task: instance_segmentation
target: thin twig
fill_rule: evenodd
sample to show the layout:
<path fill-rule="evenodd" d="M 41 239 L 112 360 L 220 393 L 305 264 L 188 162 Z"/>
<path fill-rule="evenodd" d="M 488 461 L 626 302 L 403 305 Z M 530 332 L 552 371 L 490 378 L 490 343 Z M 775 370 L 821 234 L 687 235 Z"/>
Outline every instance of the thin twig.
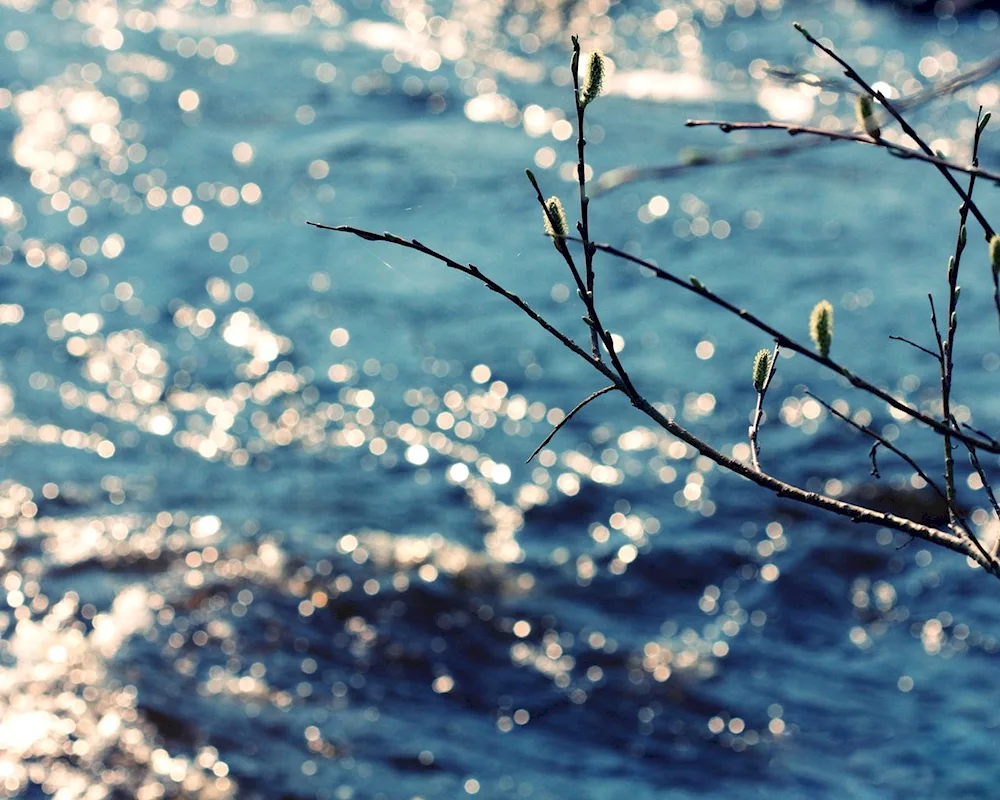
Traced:
<path fill-rule="evenodd" d="M 489 289 L 505 298 L 519 308 L 566 347 L 592 365 L 596 364 L 591 355 L 570 338 L 557 329 L 540 315 L 525 301 L 515 294 L 505 289 L 472 264 L 463 265 L 416 240 L 407 240 L 390 233 L 377 233 L 349 226 L 332 226 L 310 221 L 306 223 L 319 229 L 352 234 L 368 241 L 388 243 L 423 253 L 453 269 L 463 273 L 480 281 Z M 605 365 L 601 364 L 597 367 L 611 380 L 616 380 L 617 376 Z"/>
<path fill-rule="evenodd" d="M 677 163 L 651 166 L 628 165 L 612 168 L 597 177 L 591 197 L 595 198 L 631 183 L 643 180 L 665 180 L 695 168 L 747 163 L 758 158 L 770 158 L 801 153 L 836 142 L 822 137 L 786 144 L 761 146 L 725 147 L 711 151 L 698 151 L 689 156 L 682 155 Z M 976 63 L 954 77 L 929 85 L 916 94 L 897 100 L 895 104 L 898 109 L 903 111 L 918 107 L 945 94 L 951 94 L 966 86 L 988 77 L 1000 69 L 1000 56 L 994 56 Z M 812 84 L 816 80 L 811 76 L 805 82 Z M 789 80 L 779 75 L 779 79 Z"/>
<path fill-rule="evenodd" d="M 833 50 L 817 40 L 800 23 L 793 23 L 793 27 L 811 43 L 836 61 L 844 70 L 847 77 L 856 83 L 870 96 L 878 101 L 926 155 L 936 158 L 936 154 L 911 125 L 902 116 L 892 103 L 879 91 L 870 86 L 859 73 Z M 938 164 L 934 165 L 956 192 L 969 207 L 970 211 L 983 228 L 985 239 L 990 242 L 994 234 L 994 230 L 980 210 L 950 172 L 948 167 Z"/>
<path fill-rule="evenodd" d="M 989 559 L 992 564 L 991 571 L 1000 578 L 1000 561 L 998 561 L 995 553 L 988 552 L 972 531 L 971 527 L 966 526 L 965 534 L 975 547 L 978 552 L 985 558 Z M 970 454 L 970 461 L 976 469 L 991 500 L 996 508 L 996 500 L 986 478 L 985 472 L 982 469 L 977 456 L 974 447 L 967 445 L 966 446 Z M 958 421 L 952 418 L 952 423 L 958 428 Z"/>
<path fill-rule="evenodd" d="M 762 387 L 757 393 L 756 404 L 753 419 L 748 431 L 752 462 L 755 469 L 760 473 L 758 434 L 763 415 L 763 405 L 764 399 L 776 369 L 777 359 L 780 352 L 780 344 L 776 343 L 771 358 L 767 374 Z"/>
<path fill-rule="evenodd" d="M 764 322 L 748 311 L 740 308 L 722 298 L 699 282 L 695 285 L 650 262 L 611 245 L 598 243 L 594 246 L 599 250 L 648 269 L 658 278 L 674 284 L 705 299 L 739 317 L 776 340 L 781 346 L 800 354 L 846 379 L 855 387 L 871 394 L 898 410 L 927 425 L 940 434 L 948 432 L 983 451 L 1000 455 L 1000 441 L 982 433 L 982 439 L 957 434 L 942 422 L 911 407 L 827 357 L 823 357 Z"/>
<path fill-rule="evenodd" d="M 889 339 L 903 342 L 931 356 L 940 362 L 940 355 L 904 337 L 894 335 L 890 335 Z"/>
<path fill-rule="evenodd" d="M 890 142 L 882 138 L 875 139 L 863 133 L 834 130 L 771 121 L 763 122 L 743 122 L 708 120 L 686 120 L 685 127 L 700 127 L 707 126 L 716 127 L 724 133 L 747 130 L 782 130 L 793 136 L 806 134 L 821 137 L 834 141 L 849 141 L 882 148 L 899 158 L 918 160 L 961 173 L 982 177 L 1000 184 L 1000 174 L 982 169 L 975 165 L 964 166 L 934 155 L 928 155 L 921 151 Z"/>
<path fill-rule="evenodd" d="M 860 424 L 837 410 L 830 404 L 807 390 L 805 394 L 811 397 L 827 409 L 827 411 L 862 433 L 869 436 L 876 441 L 870 453 L 873 463 L 873 476 L 878 478 L 879 476 L 873 453 L 876 446 L 880 445 L 894 453 L 907 463 L 921 479 L 937 493 L 941 498 L 947 502 L 947 498 L 945 493 L 931 477 L 908 455 L 883 436 L 875 431 L 869 426 Z"/>
<path fill-rule="evenodd" d="M 869 453 L 872 463 L 872 475 L 879 479 L 875 450 L 880 445 L 894 453 L 907 463 L 922 480 L 945 501 L 949 516 L 949 527 L 963 537 L 974 543 L 981 555 L 992 564 L 986 568 L 1000 577 L 1000 564 L 994 555 L 987 554 L 973 534 L 971 526 L 958 509 L 953 496 L 949 497 L 945 491 L 907 454 L 896 446 L 892 442 L 869 427 L 860 425 L 835 409 L 835 408 L 807 390 L 805 393 L 821 404 L 832 414 L 866 435 L 872 437 L 875 441 Z M 974 448 L 969 447 L 970 452 L 974 454 Z"/>
<path fill-rule="evenodd" d="M 969 546 L 966 538 L 955 533 L 942 530 L 889 513 L 877 511 L 796 487 L 766 473 L 754 470 L 752 466 L 739 461 L 717 450 L 668 418 L 643 397 L 632 399 L 634 405 L 669 433 L 689 445 L 721 467 L 744 477 L 773 492 L 780 498 L 788 498 L 804 504 L 823 509 L 833 514 L 850 518 L 853 522 L 875 524 L 901 531 L 912 536 L 953 550 L 970 558 L 992 574 L 999 577 L 994 561 Z"/>
<path fill-rule="evenodd" d="M 587 312 L 585 320 L 591 331 L 596 333 L 608 352 L 613 366 L 624 383 L 629 397 L 637 392 L 628 374 L 617 355 L 610 332 L 604 328 L 594 302 L 593 293 L 588 291 L 565 242 L 572 237 L 562 237 L 557 248 L 564 258 L 577 284 L 579 297 Z M 531 170 L 526 170 L 526 174 L 535 191 L 537 199 L 552 224 L 552 213 L 545 201 L 538 182 Z M 598 355 L 594 360 L 601 361 Z"/>
<path fill-rule="evenodd" d="M 1000 505 L 989 481 L 976 453 L 975 448 L 968 448 L 970 457 L 970 462 L 977 473 L 994 511 L 998 524 L 1000 524 Z M 990 554 L 995 560 L 1000 552 L 1000 531 L 991 545 L 990 550 Z"/>
<path fill-rule="evenodd" d="M 629 390 L 621 377 L 604 362 L 599 362 L 535 311 L 521 298 L 505 289 L 472 265 L 463 265 L 414 240 L 407 240 L 390 233 L 377 233 L 348 226 L 331 226 L 309 223 L 317 228 L 353 234 L 368 241 L 383 241 L 423 253 L 454 269 L 480 281 L 490 290 L 506 298 L 567 347 L 604 375 L 629 397 L 631 403 L 660 427 L 721 467 L 743 477 L 783 498 L 819 508 L 859 523 L 868 523 L 897 530 L 919 539 L 941 546 L 968 557 L 999 578 L 994 561 L 970 546 L 965 537 L 886 512 L 877 511 L 799 488 L 724 454 L 667 416 L 634 389 Z"/>
<path fill-rule="evenodd" d="M 578 227 L 583 246 L 585 263 L 586 290 L 593 304 L 594 278 L 593 259 L 595 252 L 589 237 L 589 200 L 586 189 L 586 171 L 585 152 L 586 140 L 584 130 L 585 112 L 586 104 L 581 96 L 579 77 L 579 66 L 581 51 L 578 36 L 572 36 L 573 54 L 571 64 L 577 120 L 577 151 L 578 155 L 577 172 L 580 202 L 580 219 Z M 592 352 L 596 359 L 601 359 L 598 331 L 592 326 L 591 331 Z"/>
<path fill-rule="evenodd" d="M 969 202 L 961 205 L 959 225 L 953 257 L 949 261 L 947 273 L 948 289 L 948 306 L 947 333 L 943 345 L 938 337 L 941 353 L 940 361 L 942 413 L 943 419 L 947 423 L 952 419 L 951 408 L 951 393 L 953 377 L 953 354 L 955 338 L 957 330 L 957 305 L 959 297 L 958 278 L 962 254 L 966 243 L 966 226 L 969 210 Z M 950 433 L 943 436 L 945 485 L 948 498 L 949 514 L 953 514 L 955 499 L 955 470 L 952 439 Z M 978 164 L 978 152 L 981 134 L 982 106 L 978 113 L 972 151 L 972 165 Z M 977 176 L 972 175 L 969 180 L 967 193 L 971 201 Z"/>
<path fill-rule="evenodd" d="M 613 384 L 596 391 L 582 401 L 570 411 L 566 415 L 550 432 L 525 461 L 525 463 L 530 463 L 550 442 L 561 429 L 575 414 L 592 401 L 606 393 L 620 389 L 617 385 Z"/>

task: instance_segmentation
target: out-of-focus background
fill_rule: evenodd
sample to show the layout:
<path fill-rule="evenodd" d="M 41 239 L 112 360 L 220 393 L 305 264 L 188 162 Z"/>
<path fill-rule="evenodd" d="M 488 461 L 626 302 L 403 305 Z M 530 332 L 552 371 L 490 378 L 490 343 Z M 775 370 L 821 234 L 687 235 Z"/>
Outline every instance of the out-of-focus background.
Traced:
<path fill-rule="evenodd" d="M 305 227 L 308 219 L 412 235 L 489 272 L 581 339 L 586 338 L 568 276 L 548 242 L 523 168 L 574 208 L 569 34 L 613 59 L 608 95 L 590 106 L 589 153 L 595 176 L 622 165 L 670 165 L 727 148 L 726 164 L 618 186 L 592 203 L 593 234 L 700 280 L 805 341 L 808 310 L 824 297 L 836 307 L 835 357 L 933 414 L 937 365 L 890 333 L 931 345 L 926 292 L 942 295 L 958 201 L 934 170 L 856 145 L 823 145 L 786 158 L 750 158 L 747 151 L 793 140 L 683 128 L 688 116 L 853 125 L 851 86 L 790 27 L 794 19 L 831 42 L 889 95 L 919 101 L 911 117 L 937 150 L 967 160 L 977 107 L 1000 111 L 1000 85 L 987 66 L 997 54 L 998 14 L 985 8 L 914 15 L 884 4 L 766 0 L 346 2 L 0 0 L 0 599 L 0 793 L 13 798 L 380 798 L 991 797 L 996 790 L 997 583 L 946 551 L 787 506 L 652 429 L 614 394 L 590 406 L 529 466 L 523 460 L 563 414 L 602 382 L 516 310 L 475 283 L 416 254 Z M 745 459 L 753 353 L 770 343 L 759 333 L 619 262 L 599 257 L 597 297 L 642 390 L 704 438 Z M 798 358 L 781 360 L 762 435 L 764 466 L 791 481 L 838 496 L 907 495 L 921 483 L 884 453 L 879 483 L 870 476 L 869 442 L 828 415 L 805 388 L 890 436 L 939 474 L 940 440 Z M 971 226 L 959 318 L 957 414 L 985 428 L 995 424 L 998 338 L 985 245 Z M 977 524 L 988 527 L 987 505 L 960 452 L 962 501 Z M 997 133 L 987 131 L 982 165 L 1000 168 Z M 996 188 L 980 184 L 982 209 L 999 220 Z M 969 69 L 974 80 L 956 92 L 935 91 Z"/>

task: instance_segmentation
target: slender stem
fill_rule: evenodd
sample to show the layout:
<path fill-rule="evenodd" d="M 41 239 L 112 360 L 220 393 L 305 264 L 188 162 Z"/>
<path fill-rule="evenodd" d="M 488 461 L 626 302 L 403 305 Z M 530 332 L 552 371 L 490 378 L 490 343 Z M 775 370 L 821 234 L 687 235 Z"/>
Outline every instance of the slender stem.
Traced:
<path fill-rule="evenodd" d="M 809 135 L 821 137 L 834 141 L 849 141 L 882 148 L 900 158 L 918 160 L 961 173 L 982 177 L 1000 184 L 1000 174 L 979 168 L 975 163 L 969 166 L 964 166 L 934 155 L 928 155 L 920 150 L 905 147 L 882 138 L 874 139 L 866 134 L 825 129 L 771 121 L 765 122 L 741 122 L 710 120 L 686 120 L 685 127 L 713 126 L 725 133 L 744 130 L 782 130 L 793 136 L 798 135 Z"/>
<path fill-rule="evenodd" d="M 800 23 L 793 23 L 794 28 L 811 43 L 836 61 L 844 70 L 847 77 L 859 85 L 868 95 L 877 100 L 900 125 L 901 127 L 927 156 L 936 157 L 934 152 L 911 125 L 906 121 L 895 107 L 881 92 L 874 89 L 842 58 L 835 51 L 816 40 Z M 934 165 L 968 206 L 970 211 L 982 227 L 987 241 L 991 240 L 994 234 L 994 230 L 979 209 L 945 166 L 936 164 Z"/>
<path fill-rule="evenodd" d="M 555 436 L 569 421 L 575 414 L 592 401 L 605 394 L 620 388 L 617 385 L 613 384 L 594 392 L 575 406 L 550 432 L 525 461 L 525 463 L 530 463 L 549 443 Z"/>
<path fill-rule="evenodd" d="M 939 334 L 938 339 L 940 349 L 942 417 L 947 424 L 952 418 L 950 401 L 953 376 L 953 354 L 955 338 L 957 330 L 957 305 L 959 297 L 958 278 L 962 254 L 965 248 L 966 236 L 966 225 L 970 205 L 966 202 L 960 207 L 960 220 L 953 257 L 949 261 L 947 275 L 949 295 L 948 300 L 947 334 L 943 345 Z M 949 513 L 953 515 L 955 500 L 955 469 L 952 438 L 949 432 L 943 436 L 945 485 L 948 497 Z M 982 107 L 980 107 L 977 117 L 976 131 L 974 136 L 972 156 L 973 165 L 978 164 L 978 153 L 981 131 Z M 975 186 L 976 176 L 972 175 L 969 180 L 967 193 L 971 199 Z"/>
<path fill-rule="evenodd" d="M 573 258 L 567 246 L 565 237 L 554 237 L 553 242 L 555 247 L 566 263 L 574 279 L 581 299 L 590 312 L 590 307 L 585 297 L 586 287 Z M 536 198 L 553 230 L 558 230 L 559 224 L 546 201 L 536 178 L 531 170 L 526 170 L 526 174 L 536 193 Z"/>
<path fill-rule="evenodd" d="M 996 496 L 976 453 L 975 448 L 969 447 L 970 462 L 977 473 L 982 483 L 992 507 L 998 523 L 1000 523 L 1000 505 L 997 500 Z M 990 555 L 996 560 L 1000 549 L 1000 534 L 999 532 L 990 547 Z"/>
<path fill-rule="evenodd" d="M 730 303 L 701 284 L 695 285 L 650 262 L 611 245 L 597 243 L 595 247 L 599 250 L 648 269 L 658 278 L 667 281 L 699 296 L 739 317 L 775 339 L 781 346 L 800 354 L 846 379 L 855 387 L 869 393 L 909 416 L 927 425 L 940 434 L 948 433 L 986 452 L 1000 454 L 1000 441 L 985 435 L 979 439 L 954 432 L 946 424 L 911 407 L 864 379 L 854 374 L 839 364 L 814 352 L 761 320 L 753 314 Z"/>
<path fill-rule="evenodd" d="M 585 152 L 586 140 L 584 130 L 585 110 L 586 106 L 581 95 L 579 77 L 579 67 L 581 52 L 578 37 L 572 36 L 573 53 L 571 65 L 574 88 L 574 94 L 577 118 L 577 171 L 580 201 L 580 220 L 578 228 L 583 245 L 585 264 L 586 291 L 593 299 L 594 283 L 593 259 L 595 251 L 589 237 L 589 200 L 586 190 L 586 171 Z M 598 331 L 592 327 L 591 332 L 592 353 L 597 360 L 601 359 Z"/>
<path fill-rule="evenodd" d="M 771 358 L 768 370 L 762 388 L 758 391 L 753 419 L 748 431 L 752 463 L 755 469 L 760 473 L 758 434 L 763 415 L 763 405 L 764 399 L 776 369 L 777 359 L 780 352 L 780 345 L 776 342 Z"/>
<path fill-rule="evenodd" d="M 712 151 L 701 151 L 674 164 L 645 166 L 631 165 L 617 167 L 601 174 L 593 184 L 592 199 L 631 183 L 642 180 L 668 179 L 678 174 L 700 167 L 746 163 L 756 158 L 767 158 L 794 154 L 831 143 L 830 139 L 808 139 L 791 144 L 771 145 L 757 147 L 727 147 Z M 939 97 L 953 93 L 964 87 L 986 78 L 1000 69 L 1000 55 L 995 55 L 974 64 L 964 71 L 952 77 L 927 86 L 918 93 L 896 101 L 896 109 L 905 110 L 919 107 Z M 803 82 L 816 85 L 816 80 L 810 79 Z"/>
<path fill-rule="evenodd" d="M 566 261 L 577 284 L 579 297 L 584 304 L 587 314 L 585 320 L 593 335 L 594 331 L 608 351 L 612 364 L 624 383 L 629 397 L 637 392 L 627 372 L 615 352 L 613 340 L 610 333 L 603 327 L 594 300 L 592 292 L 588 292 L 569 251 L 565 244 L 566 239 L 560 239 L 557 243 L 557 248 Z M 527 169 L 526 174 L 536 193 L 536 198 L 551 221 L 551 212 L 545 202 L 539 185 L 533 173 Z M 594 357 L 597 362 L 602 360 L 598 357 Z"/>
<path fill-rule="evenodd" d="M 813 398 L 823 406 L 832 414 L 860 432 L 876 440 L 876 445 L 881 445 L 898 456 L 907 463 L 922 480 L 929 486 L 944 500 L 948 501 L 946 494 L 932 478 L 908 455 L 897 447 L 889 440 L 869 427 L 861 425 L 835 409 L 833 406 L 807 390 L 805 394 Z M 876 468 L 875 477 L 879 477 Z"/>
<path fill-rule="evenodd" d="M 889 339 L 903 342 L 931 356 L 940 362 L 940 355 L 904 337 L 890 334 Z"/>
<path fill-rule="evenodd" d="M 407 240 L 390 233 L 377 233 L 349 226 L 329 226 L 311 221 L 306 223 L 320 229 L 352 234 L 368 241 L 381 241 L 423 253 L 453 269 L 476 279 L 483 283 L 487 288 L 503 297 L 520 309 L 566 347 L 589 363 L 595 364 L 593 357 L 571 339 L 552 325 L 533 309 L 528 303 L 493 280 L 472 264 L 463 265 L 416 240 Z M 617 376 L 605 365 L 598 364 L 597 368 L 612 380 L 617 380 Z"/>
<path fill-rule="evenodd" d="M 1000 577 L 1000 572 L 994 560 L 969 547 L 966 537 L 929 526 L 886 512 L 881 512 L 801 489 L 734 459 L 717 450 L 665 416 L 643 397 L 632 403 L 665 430 L 692 447 L 718 465 L 772 491 L 780 498 L 788 498 L 804 504 L 816 507 L 859 523 L 865 522 L 895 529 L 915 537 L 947 548 L 971 558 L 994 576 Z"/>
<path fill-rule="evenodd" d="M 802 489 L 736 460 L 713 447 L 668 417 L 635 390 L 627 386 L 623 378 L 603 362 L 598 361 L 536 312 L 521 298 L 505 289 L 472 265 L 463 265 L 414 240 L 407 240 L 390 233 L 377 233 L 348 226 L 328 226 L 317 223 L 308 223 L 318 228 L 352 234 L 368 241 L 382 241 L 423 253 L 454 269 L 482 282 L 486 287 L 514 304 L 565 346 L 607 377 L 617 388 L 626 393 L 633 405 L 667 432 L 719 465 L 784 498 L 822 509 L 859 523 L 869 523 L 898 530 L 919 539 L 947 548 L 970 558 L 996 577 L 1000 577 L 996 561 L 970 545 L 965 537 L 889 513 L 877 511 Z"/>

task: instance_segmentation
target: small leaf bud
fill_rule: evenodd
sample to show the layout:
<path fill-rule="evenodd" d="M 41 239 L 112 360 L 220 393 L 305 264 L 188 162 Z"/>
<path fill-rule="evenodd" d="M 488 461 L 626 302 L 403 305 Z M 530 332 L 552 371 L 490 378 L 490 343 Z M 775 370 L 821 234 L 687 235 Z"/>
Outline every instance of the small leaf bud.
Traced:
<path fill-rule="evenodd" d="M 760 349 L 756 355 L 753 364 L 753 383 L 754 387 L 758 393 L 762 392 L 765 386 L 770 366 L 770 352 L 766 349 Z"/>
<path fill-rule="evenodd" d="M 866 94 L 858 96 L 855 109 L 858 122 L 869 136 L 877 140 L 881 138 L 881 133 L 877 118 L 875 114 L 872 97 Z"/>
<path fill-rule="evenodd" d="M 543 221 L 546 234 L 553 238 L 558 240 L 566 237 L 569 229 L 566 215 L 560 200 L 555 196 L 551 196 L 545 203 L 545 210 L 543 213 Z"/>
<path fill-rule="evenodd" d="M 812 310 L 809 321 L 809 331 L 819 353 L 824 358 L 828 358 L 833 335 L 833 318 L 834 310 L 831 304 L 826 300 L 821 300 Z"/>
<path fill-rule="evenodd" d="M 586 71 L 581 89 L 581 96 L 580 101 L 583 106 L 587 105 L 598 97 L 603 92 L 606 67 L 604 55 L 601 51 L 595 51 L 590 54 L 586 68 Z"/>

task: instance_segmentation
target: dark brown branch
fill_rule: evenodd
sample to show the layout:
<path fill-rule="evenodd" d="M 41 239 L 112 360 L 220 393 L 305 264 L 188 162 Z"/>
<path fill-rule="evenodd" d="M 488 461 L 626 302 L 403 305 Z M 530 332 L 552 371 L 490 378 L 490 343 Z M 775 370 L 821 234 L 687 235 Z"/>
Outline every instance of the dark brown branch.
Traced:
<path fill-rule="evenodd" d="M 935 157 L 935 153 L 884 95 L 870 86 L 859 73 L 833 50 L 819 42 L 800 23 L 792 23 L 795 28 L 804 38 L 836 61 L 844 70 L 846 76 L 857 84 L 871 97 L 877 100 L 927 156 Z M 990 241 L 994 235 L 994 230 L 982 213 L 945 166 L 934 164 L 937 169 L 967 205 L 970 211 L 983 228 L 986 241 Z"/>
<path fill-rule="evenodd" d="M 976 471 L 981 481 L 996 516 L 997 522 L 1000 525 L 1000 505 L 985 472 L 982 467 L 974 448 L 968 448 L 971 464 Z M 1000 550 L 1000 532 L 999 532 L 991 545 L 990 552 L 991 557 L 996 559 Z"/>
<path fill-rule="evenodd" d="M 596 333 L 608 352 L 613 366 L 626 388 L 626 394 L 637 393 L 627 372 L 615 352 L 612 337 L 602 324 L 594 302 L 593 293 L 589 292 L 565 243 L 571 237 L 564 237 L 557 242 L 557 248 L 564 258 L 577 284 L 579 296 L 587 312 L 585 320 L 592 333 Z M 530 170 L 526 170 L 526 174 L 535 191 L 537 199 L 552 224 L 552 213 L 545 202 L 543 194 L 535 176 Z M 594 360 L 601 362 L 599 351 Z"/>
<path fill-rule="evenodd" d="M 897 447 L 889 440 L 866 425 L 861 425 L 835 409 L 832 405 L 807 390 L 805 394 L 811 397 L 821 404 L 830 413 L 857 430 L 875 440 L 870 456 L 873 464 L 873 476 L 879 478 L 874 452 L 875 448 L 880 445 L 897 455 L 911 467 L 917 475 L 943 499 L 947 501 L 946 494 L 933 479 L 931 479 L 911 457 Z"/>
<path fill-rule="evenodd" d="M 945 422 L 949 423 L 952 418 L 951 409 L 951 395 L 953 375 L 953 354 L 955 338 L 957 330 L 957 305 L 959 297 L 958 278 L 962 254 L 965 248 L 967 232 L 966 226 L 971 199 L 975 186 L 976 176 L 972 175 L 969 180 L 967 193 L 970 201 L 962 204 L 954 254 L 949 260 L 947 273 L 948 289 L 948 303 L 947 334 L 943 343 L 937 329 L 936 319 L 932 320 L 934 324 L 940 351 L 942 416 Z M 948 498 L 949 513 L 954 521 L 955 491 L 954 460 L 952 438 L 950 433 L 943 436 L 945 485 Z M 978 112 L 972 150 L 972 165 L 978 164 L 978 152 L 982 130 L 982 106 Z"/>
<path fill-rule="evenodd" d="M 620 389 L 618 386 L 613 384 L 596 391 L 576 405 L 550 432 L 525 461 L 525 463 L 530 463 L 551 441 L 563 426 L 568 423 L 573 416 L 593 400 L 609 392 Z"/>
<path fill-rule="evenodd" d="M 648 269 L 658 278 L 674 284 L 705 299 L 739 317 L 776 340 L 781 346 L 800 354 L 848 380 L 853 386 L 869 393 L 909 416 L 927 425 L 940 434 L 949 433 L 986 452 L 1000 454 L 1000 441 L 984 435 L 982 439 L 956 433 L 942 422 L 911 407 L 867 381 L 855 375 L 839 364 L 798 343 L 749 312 L 736 306 L 720 297 L 700 283 L 695 285 L 646 260 L 608 244 L 594 244 L 597 249 Z"/>
<path fill-rule="evenodd" d="M 593 259 L 595 252 L 589 237 L 589 200 L 586 189 L 586 173 L 585 150 L 586 142 L 584 130 L 585 112 L 586 105 L 580 93 L 579 66 L 581 52 L 578 36 L 572 36 L 573 54 L 571 64 L 577 120 L 577 150 L 578 156 L 577 169 L 580 203 L 580 220 L 578 229 L 583 245 L 585 265 L 586 292 L 590 297 L 593 305 L 594 279 Z M 598 330 L 592 326 L 591 331 L 592 352 L 596 359 L 601 359 Z"/>
<path fill-rule="evenodd" d="M 894 529 L 931 543 L 945 547 L 970 558 L 992 574 L 1000 577 L 995 561 L 977 550 L 969 547 L 967 539 L 955 533 L 941 530 L 886 512 L 881 512 L 801 489 L 734 459 L 717 450 L 665 416 L 643 397 L 633 398 L 633 404 L 665 430 L 723 468 L 742 476 L 773 492 L 780 498 L 788 498 L 804 504 L 816 507 L 859 523 L 869 523 Z"/>
<path fill-rule="evenodd" d="M 931 356 L 940 362 L 940 355 L 904 337 L 894 335 L 890 335 L 889 339 L 903 342 Z"/>
<path fill-rule="evenodd" d="M 311 221 L 306 223 L 319 229 L 352 234 L 368 241 L 388 243 L 423 253 L 453 269 L 476 279 L 483 283 L 487 288 L 511 302 L 569 349 L 604 373 L 609 379 L 617 381 L 617 376 L 603 364 L 595 363 L 594 359 L 574 341 L 553 326 L 533 309 L 529 304 L 494 281 L 472 264 L 464 265 L 415 240 L 407 240 L 390 233 L 377 233 L 349 226 L 330 226 Z"/>
<path fill-rule="evenodd" d="M 635 181 L 667 179 L 696 168 L 746 163 L 757 158 L 771 158 L 804 152 L 833 143 L 830 139 L 818 138 L 799 141 L 789 144 L 771 145 L 756 147 L 726 147 L 711 151 L 699 151 L 688 157 L 681 156 L 678 162 L 673 164 L 645 166 L 632 165 L 616 167 L 601 174 L 597 179 L 591 197 L 595 198 Z M 966 86 L 988 77 L 1000 69 L 1000 56 L 994 56 L 976 63 L 954 77 L 929 85 L 916 94 L 896 101 L 896 109 L 907 110 L 918 107 L 946 94 L 951 94 Z M 805 83 L 827 83 L 810 77 Z"/>
<path fill-rule="evenodd" d="M 874 139 L 866 134 L 843 131 L 837 131 L 780 122 L 740 122 L 709 120 L 686 120 L 685 127 L 698 127 L 707 126 L 716 127 L 724 133 L 745 130 L 782 130 L 793 136 L 802 134 L 822 137 L 832 141 L 849 141 L 885 149 L 897 157 L 923 161 L 950 170 L 984 178 L 1000 184 L 1000 174 L 981 169 L 976 165 L 964 166 L 934 155 L 928 155 L 920 150 L 905 147 L 882 139 Z"/>
<path fill-rule="evenodd" d="M 782 498 L 786 498 L 848 518 L 857 523 L 869 523 L 893 529 L 946 548 L 968 557 L 993 574 L 1000 577 L 995 561 L 970 545 L 965 537 L 889 513 L 866 508 L 802 489 L 763 472 L 758 471 L 716 449 L 665 415 L 644 397 L 629 387 L 607 364 L 595 360 L 578 345 L 544 319 L 519 297 L 505 289 L 472 265 L 463 265 L 414 240 L 407 240 L 390 233 L 380 234 L 348 226 L 328 226 L 317 223 L 308 223 L 318 228 L 353 234 L 369 241 L 383 241 L 423 253 L 454 269 L 480 281 L 492 291 L 506 298 L 567 347 L 611 380 L 616 387 L 626 393 L 633 405 L 663 429 L 721 467 L 744 477 Z"/>

